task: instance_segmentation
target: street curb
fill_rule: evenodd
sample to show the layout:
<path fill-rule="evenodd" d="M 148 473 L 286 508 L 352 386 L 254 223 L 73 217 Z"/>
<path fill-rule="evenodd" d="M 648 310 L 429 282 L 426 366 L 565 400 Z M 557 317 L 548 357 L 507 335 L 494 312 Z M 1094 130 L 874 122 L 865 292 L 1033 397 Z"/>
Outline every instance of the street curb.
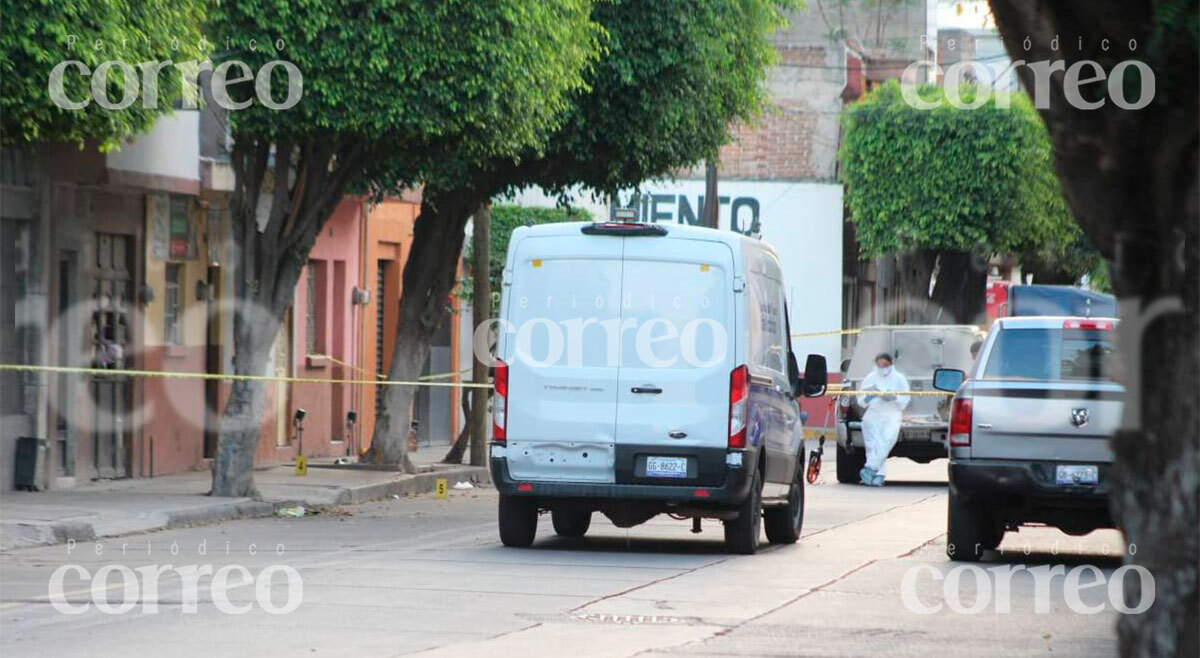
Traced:
<path fill-rule="evenodd" d="M 136 517 L 132 519 L 137 525 L 102 518 L 46 522 L 0 521 L 0 551 L 63 544 L 72 540 L 80 542 L 144 532 L 152 532 L 189 526 L 217 523 L 238 519 L 272 517 L 279 509 L 295 506 L 322 507 L 330 505 L 329 501 L 314 502 L 303 499 L 265 501 L 261 500 L 239 499 L 168 511 L 148 517 Z M 396 496 L 415 495 L 435 491 L 437 480 L 445 478 L 450 488 L 457 482 L 464 481 L 477 485 L 490 483 L 490 473 L 486 467 L 468 466 L 456 466 L 438 470 L 404 476 L 399 479 L 366 485 L 336 487 L 332 505 L 348 505 Z M 101 530 L 97 528 L 121 528 L 115 532 Z"/>
<path fill-rule="evenodd" d="M 355 504 L 388 497 L 413 495 L 435 491 L 437 479 L 446 479 L 449 487 L 460 481 L 466 481 L 475 484 L 490 484 L 490 476 L 487 467 L 467 466 L 449 468 L 442 470 L 416 474 L 397 480 L 356 487 L 347 487 L 338 493 L 335 504 Z"/>

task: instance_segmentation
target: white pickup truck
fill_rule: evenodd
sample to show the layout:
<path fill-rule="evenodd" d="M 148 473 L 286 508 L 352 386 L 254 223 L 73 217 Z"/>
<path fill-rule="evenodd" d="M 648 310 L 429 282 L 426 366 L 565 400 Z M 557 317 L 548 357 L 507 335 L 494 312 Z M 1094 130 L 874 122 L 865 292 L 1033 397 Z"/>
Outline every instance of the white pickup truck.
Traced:
<path fill-rule="evenodd" d="M 1114 527 L 1108 503 L 1112 457 L 1109 440 L 1120 424 L 1125 389 L 1114 380 L 1116 319 L 1069 317 L 1006 317 L 994 324 L 969 379 L 962 370 L 940 369 L 934 373 L 934 388 L 956 392 L 951 409 L 950 427 L 949 504 L 947 554 L 952 560 L 977 561 L 985 551 L 997 548 L 1005 532 L 1033 522 L 1054 526 L 1071 535 L 1081 535 L 1102 527 Z"/>

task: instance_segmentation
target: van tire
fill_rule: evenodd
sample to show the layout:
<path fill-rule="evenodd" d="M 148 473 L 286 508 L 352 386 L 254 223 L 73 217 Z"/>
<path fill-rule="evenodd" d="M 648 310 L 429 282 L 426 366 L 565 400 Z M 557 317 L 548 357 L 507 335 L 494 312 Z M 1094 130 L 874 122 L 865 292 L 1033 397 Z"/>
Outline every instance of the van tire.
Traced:
<path fill-rule="evenodd" d="M 577 538 L 585 535 L 590 526 L 592 512 L 588 510 L 554 509 L 551 513 L 552 523 L 557 536 Z"/>
<path fill-rule="evenodd" d="M 836 465 L 837 479 L 839 483 L 858 483 L 860 479 L 860 471 L 865 466 L 866 460 L 866 456 L 865 451 L 859 451 L 849 452 L 839 443 L 836 450 Z"/>
<path fill-rule="evenodd" d="M 800 537 L 803 522 L 804 506 L 804 476 L 798 468 L 788 492 L 788 501 L 787 505 L 764 510 L 764 526 L 769 543 L 776 544 L 794 544 Z"/>
<path fill-rule="evenodd" d="M 751 482 L 750 491 L 745 500 L 737 508 L 738 515 L 736 519 L 724 521 L 724 528 L 725 544 L 728 551 L 735 554 L 750 555 L 756 553 L 758 546 L 762 522 L 762 482 L 760 473 L 756 468 Z"/>
<path fill-rule="evenodd" d="M 948 496 L 947 555 L 953 561 L 974 562 L 981 560 L 984 550 L 993 550 L 998 546 L 1003 535 L 1003 530 L 994 520 L 989 510 L 977 503 L 964 499 L 952 491 Z"/>
<path fill-rule="evenodd" d="M 499 499 L 498 520 L 500 539 L 505 546 L 512 547 L 529 547 L 533 542 L 536 535 L 538 516 L 538 508 L 535 500 L 521 497 L 501 495 Z"/>

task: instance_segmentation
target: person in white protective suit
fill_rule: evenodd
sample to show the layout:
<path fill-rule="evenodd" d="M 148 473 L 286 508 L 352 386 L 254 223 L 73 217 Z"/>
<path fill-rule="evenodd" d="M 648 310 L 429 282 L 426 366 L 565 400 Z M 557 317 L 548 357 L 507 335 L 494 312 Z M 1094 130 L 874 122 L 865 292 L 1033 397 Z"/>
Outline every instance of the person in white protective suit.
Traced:
<path fill-rule="evenodd" d="M 870 486 L 884 486 L 886 459 L 897 441 L 901 426 L 903 412 L 910 402 L 910 396 L 890 394 L 889 391 L 909 391 L 909 384 L 906 378 L 894 368 L 892 355 L 882 352 L 875 359 L 876 368 L 864 378 L 859 389 L 871 392 L 859 395 L 859 404 L 866 407 L 861 425 L 866 454 L 865 466 L 860 472 L 861 483 Z"/>

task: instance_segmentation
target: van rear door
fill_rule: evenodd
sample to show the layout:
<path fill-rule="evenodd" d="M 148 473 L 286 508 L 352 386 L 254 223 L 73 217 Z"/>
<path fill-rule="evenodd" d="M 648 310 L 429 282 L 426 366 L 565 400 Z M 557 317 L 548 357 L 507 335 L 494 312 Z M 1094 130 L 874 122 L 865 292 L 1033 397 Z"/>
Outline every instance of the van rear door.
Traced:
<path fill-rule="evenodd" d="M 616 414 L 617 482 L 693 483 L 718 484 L 725 475 L 724 453 L 728 439 L 729 375 L 735 364 L 737 333 L 733 283 L 735 275 L 732 250 L 722 242 L 632 236 L 625 239 L 623 267 L 622 320 Z M 707 460 L 696 457 L 706 452 Z"/>
<path fill-rule="evenodd" d="M 504 278 L 511 280 L 506 291 L 505 318 L 511 328 L 502 341 L 500 356 L 509 365 L 507 456 L 510 473 L 515 479 L 613 483 L 614 479 L 617 376 L 616 326 L 620 319 L 621 259 L 623 237 L 588 237 L 581 234 L 522 238 L 515 247 Z"/>

